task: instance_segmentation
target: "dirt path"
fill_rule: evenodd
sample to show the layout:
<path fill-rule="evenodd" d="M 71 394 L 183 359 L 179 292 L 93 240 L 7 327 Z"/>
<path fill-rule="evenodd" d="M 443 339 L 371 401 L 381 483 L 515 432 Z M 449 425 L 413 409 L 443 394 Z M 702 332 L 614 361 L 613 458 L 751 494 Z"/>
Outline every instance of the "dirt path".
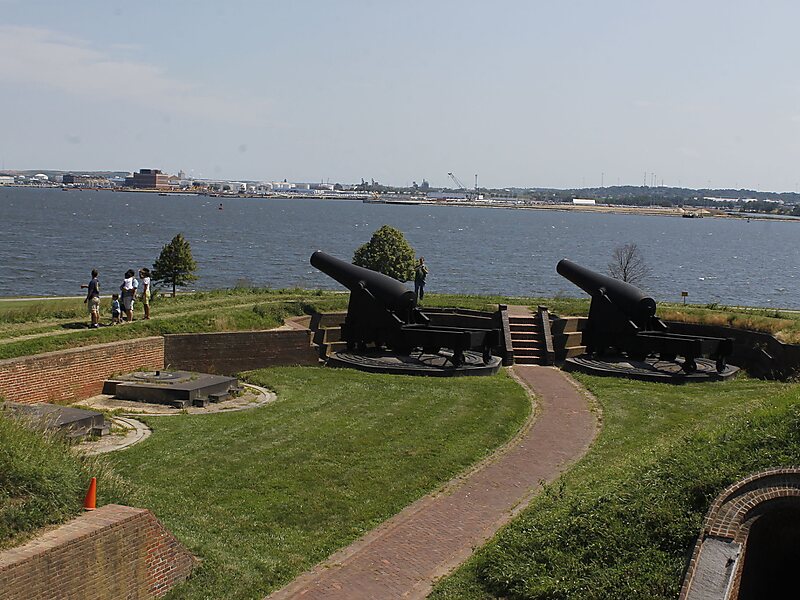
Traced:
<path fill-rule="evenodd" d="M 443 490 L 420 499 L 349 547 L 343 549 L 270 596 L 269 600 L 304 599 L 357 599 L 426 598 L 436 580 L 458 566 L 524 507 L 541 489 L 542 482 L 550 482 L 585 453 L 597 433 L 598 426 L 596 414 L 592 412 L 587 394 L 558 369 L 538 366 L 515 366 L 513 371 L 519 380 L 535 394 L 536 414 L 513 440 L 468 474 L 447 484 Z"/>

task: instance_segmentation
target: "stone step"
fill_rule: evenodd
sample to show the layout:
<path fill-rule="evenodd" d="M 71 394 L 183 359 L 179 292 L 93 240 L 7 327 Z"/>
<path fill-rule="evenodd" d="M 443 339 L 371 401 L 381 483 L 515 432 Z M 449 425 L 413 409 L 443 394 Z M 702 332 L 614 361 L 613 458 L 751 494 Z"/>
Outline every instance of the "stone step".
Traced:
<path fill-rule="evenodd" d="M 545 347 L 544 342 L 540 344 L 534 344 L 529 342 L 522 344 L 511 344 L 515 354 L 522 350 L 534 350 L 537 352 L 543 351 Z"/>
<path fill-rule="evenodd" d="M 556 360 L 561 361 L 565 360 L 569 358 L 582 355 L 586 353 L 586 346 L 572 346 L 564 349 L 556 353 Z"/>
<path fill-rule="evenodd" d="M 322 328 L 327 327 L 338 327 L 344 322 L 347 312 L 332 312 L 330 313 L 321 313 L 319 321 L 318 327 Z"/>
<path fill-rule="evenodd" d="M 576 332 L 584 330 L 588 320 L 586 317 L 567 317 L 551 321 L 551 328 L 553 335 Z"/>
<path fill-rule="evenodd" d="M 524 365 L 539 365 L 543 364 L 541 358 L 537 357 L 515 357 L 515 361 L 514 359 L 515 364 Z"/>
<path fill-rule="evenodd" d="M 346 342 L 340 341 L 335 342 L 320 344 L 320 357 L 325 358 L 329 357 L 333 353 L 346 350 L 347 345 Z"/>
<path fill-rule="evenodd" d="M 515 359 L 525 357 L 542 358 L 542 352 L 537 349 L 515 349 L 514 354 Z"/>
<path fill-rule="evenodd" d="M 326 343 L 341 342 L 341 327 L 326 327 L 315 330 L 313 337 L 313 343 L 320 345 Z"/>
<path fill-rule="evenodd" d="M 519 331 L 521 332 L 512 332 L 511 337 L 512 342 L 527 340 L 539 340 L 543 337 L 542 333 L 538 332 L 532 332 L 524 331 L 526 332 Z"/>
<path fill-rule="evenodd" d="M 559 347 L 563 347 L 578 346 L 582 345 L 583 336 L 583 332 L 571 332 L 567 333 L 562 333 L 553 336 L 554 344 Z"/>
<path fill-rule="evenodd" d="M 523 317 L 515 316 L 509 316 L 509 325 L 520 324 L 535 324 L 539 322 L 538 317 L 532 316 L 528 317 L 528 316 Z"/>
<path fill-rule="evenodd" d="M 541 333 L 543 329 L 539 326 L 527 325 L 511 325 L 509 329 L 512 335 L 515 333 Z"/>

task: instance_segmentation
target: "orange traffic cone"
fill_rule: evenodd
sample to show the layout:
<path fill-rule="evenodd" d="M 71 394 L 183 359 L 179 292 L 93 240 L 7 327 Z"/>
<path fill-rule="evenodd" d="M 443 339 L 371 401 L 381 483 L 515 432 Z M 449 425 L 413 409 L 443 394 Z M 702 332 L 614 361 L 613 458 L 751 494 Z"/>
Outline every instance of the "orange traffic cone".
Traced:
<path fill-rule="evenodd" d="M 84 510 L 90 511 L 91 510 L 95 510 L 96 506 L 96 477 L 92 477 L 90 485 L 85 497 L 84 502 Z"/>

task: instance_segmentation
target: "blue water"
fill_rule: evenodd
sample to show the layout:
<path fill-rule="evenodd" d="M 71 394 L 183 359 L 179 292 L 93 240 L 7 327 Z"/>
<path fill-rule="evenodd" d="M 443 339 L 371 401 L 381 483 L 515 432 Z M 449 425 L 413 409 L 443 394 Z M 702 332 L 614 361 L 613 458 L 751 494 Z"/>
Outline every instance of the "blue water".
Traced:
<path fill-rule="evenodd" d="M 199 268 L 196 288 L 232 287 L 243 280 L 258 286 L 340 289 L 338 284 L 309 265 L 310 254 L 318 248 L 345 260 L 384 223 L 401 229 L 419 255 L 424 255 L 430 270 L 428 291 L 507 295 L 580 296 L 584 293 L 554 272 L 557 261 L 564 257 L 604 273 L 615 246 L 635 241 L 654 273 L 643 286 L 658 300 L 680 301 L 680 291 L 689 291 L 689 302 L 799 308 L 800 304 L 800 223 L 714 218 L 696 219 L 536 210 L 380 205 L 350 201 L 226 198 L 221 212 L 218 198 L 165 196 L 155 194 L 0 187 L 0 296 L 81 294 L 79 284 L 88 282 L 90 269 L 98 267 L 102 289 L 117 288 L 126 269 L 151 266 L 163 246 L 179 231 L 189 240 Z"/>

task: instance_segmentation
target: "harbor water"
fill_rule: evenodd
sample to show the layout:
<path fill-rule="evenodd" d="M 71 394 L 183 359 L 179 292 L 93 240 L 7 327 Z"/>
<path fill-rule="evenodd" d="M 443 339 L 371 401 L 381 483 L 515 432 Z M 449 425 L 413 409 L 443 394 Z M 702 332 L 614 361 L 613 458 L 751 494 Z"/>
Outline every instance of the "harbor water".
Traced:
<path fill-rule="evenodd" d="M 309 265 L 309 256 L 317 248 L 349 261 L 355 249 L 384 223 L 399 228 L 430 267 L 428 291 L 519 296 L 583 296 L 583 292 L 555 273 L 555 264 L 563 257 L 605 273 L 614 248 L 630 241 L 638 245 L 653 273 L 643 286 L 659 301 L 681 301 L 681 291 L 687 291 L 690 303 L 800 308 L 800 223 L 722 218 L 688 219 L 654 216 L 566 211 L 371 204 L 348 200 L 225 198 L 102 191 L 63 191 L 59 189 L 0 187 L 0 296 L 42 295 L 49 296 L 79 295 L 92 267 L 99 270 L 102 289 L 107 292 L 117 287 L 127 269 L 151 266 L 164 244 L 180 231 L 189 240 L 198 268 L 197 290 L 241 285 L 341 289 L 338 284 Z"/>

